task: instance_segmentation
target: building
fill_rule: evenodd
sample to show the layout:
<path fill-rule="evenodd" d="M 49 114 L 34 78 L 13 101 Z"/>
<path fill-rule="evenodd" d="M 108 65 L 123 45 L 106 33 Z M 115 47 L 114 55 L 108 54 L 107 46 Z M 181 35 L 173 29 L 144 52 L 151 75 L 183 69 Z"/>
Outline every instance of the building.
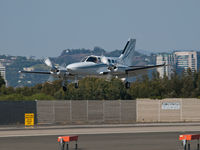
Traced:
<path fill-rule="evenodd" d="M 7 86 L 6 73 L 6 69 L 0 62 L 0 73 L 4 80 L 5 80 Z"/>
<path fill-rule="evenodd" d="M 174 51 L 176 69 L 177 72 L 180 73 L 183 71 L 187 71 L 188 67 L 189 68 L 193 71 L 191 72 L 198 71 L 198 52 L 194 51 L 176 51 L 175 53 Z"/>
<path fill-rule="evenodd" d="M 165 67 L 161 67 L 157 68 L 157 73 L 158 71 L 160 76 L 162 79 L 165 75 L 170 78 L 173 72 L 174 68 L 174 55 L 170 53 L 159 53 L 158 55 L 157 53 L 156 60 L 156 65 L 166 64 L 166 66 Z"/>

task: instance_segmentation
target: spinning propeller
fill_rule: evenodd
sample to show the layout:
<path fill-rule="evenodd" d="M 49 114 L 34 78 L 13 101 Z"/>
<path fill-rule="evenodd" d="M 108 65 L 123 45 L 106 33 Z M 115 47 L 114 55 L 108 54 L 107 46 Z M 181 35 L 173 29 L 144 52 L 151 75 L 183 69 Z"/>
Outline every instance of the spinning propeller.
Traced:
<path fill-rule="evenodd" d="M 107 69 L 112 72 L 117 70 L 117 66 L 112 63 L 111 64 L 111 60 L 110 62 L 109 59 L 107 57 L 103 56 L 101 58 L 102 63 L 106 64 L 108 66 Z"/>
<path fill-rule="evenodd" d="M 44 61 L 44 62 L 47 66 L 51 68 L 50 71 L 50 76 L 48 80 L 49 83 L 52 83 L 55 79 L 56 78 L 61 78 L 63 81 L 64 83 L 68 74 L 69 76 L 69 73 L 65 67 L 61 66 L 55 66 L 51 61 L 49 58 L 46 58 Z"/>

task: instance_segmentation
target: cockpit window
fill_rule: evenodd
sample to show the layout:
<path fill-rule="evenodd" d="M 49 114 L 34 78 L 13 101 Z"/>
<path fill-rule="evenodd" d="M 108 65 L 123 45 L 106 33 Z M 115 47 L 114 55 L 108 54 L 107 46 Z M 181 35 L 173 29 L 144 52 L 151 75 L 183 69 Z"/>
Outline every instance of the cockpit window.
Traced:
<path fill-rule="evenodd" d="M 93 57 L 91 56 L 87 58 L 86 62 L 92 62 L 97 63 L 97 61 L 98 61 L 96 57 Z"/>

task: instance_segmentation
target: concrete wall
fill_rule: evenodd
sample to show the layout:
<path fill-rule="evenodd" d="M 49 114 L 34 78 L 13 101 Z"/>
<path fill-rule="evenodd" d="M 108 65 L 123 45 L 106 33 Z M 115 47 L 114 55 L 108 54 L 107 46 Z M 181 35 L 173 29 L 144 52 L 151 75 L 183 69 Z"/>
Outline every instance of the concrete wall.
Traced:
<path fill-rule="evenodd" d="M 159 116 L 159 120 L 157 121 L 162 122 L 180 122 L 181 120 L 181 109 L 182 103 L 181 105 L 182 99 L 163 99 L 165 100 L 160 100 L 159 103 L 159 111 L 160 109 Z M 179 104 L 180 108 L 178 109 L 162 109 L 162 104 L 164 104 L 165 103 L 175 103 Z"/>
<path fill-rule="evenodd" d="M 92 100 L 88 101 L 84 100 L 64 101 L 59 100 L 57 101 L 37 101 L 37 108 L 38 124 L 51 124 L 56 123 L 65 124 L 76 123 L 74 124 L 91 123 L 135 123 L 136 121 L 136 101 L 132 100 L 122 100 L 104 101 Z"/>
<path fill-rule="evenodd" d="M 189 122 L 193 121 L 192 122 L 196 121 L 200 121 L 200 99 L 182 99 L 182 116 L 181 120 L 184 121 L 191 121 Z"/>
<path fill-rule="evenodd" d="M 137 102 L 137 122 L 199 122 L 200 120 L 200 99 L 195 99 L 191 98 L 189 99 L 185 99 L 179 98 L 181 99 L 174 99 L 153 100 L 147 99 L 138 99 Z M 174 107 L 173 105 L 174 103 Z"/>
<path fill-rule="evenodd" d="M 137 122 L 157 122 L 159 118 L 158 111 L 159 113 L 159 101 L 157 100 L 141 99 L 136 101 L 137 105 L 136 103 L 137 111 Z"/>

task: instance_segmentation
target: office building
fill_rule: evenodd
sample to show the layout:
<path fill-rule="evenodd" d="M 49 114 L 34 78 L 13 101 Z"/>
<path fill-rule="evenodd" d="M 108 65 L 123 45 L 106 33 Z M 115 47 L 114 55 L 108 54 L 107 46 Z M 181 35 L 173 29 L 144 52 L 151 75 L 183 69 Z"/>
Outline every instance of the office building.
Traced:
<path fill-rule="evenodd" d="M 166 66 L 165 67 L 161 67 L 157 68 L 157 73 L 158 71 L 160 76 L 162 79 L 165 75 L 170 78 L 173 72 L 174 68 L 174 55 L 170 53 L 159 53 L 158 55 L 157 53 L 156 60 L 156 65 L 166 64 Z"/>
<path fill-rule="evenodd" d="M 195 51 L 177 51 L 175 52 L 174 53 L 176 65 L 175 63 L 176 67 L 176 69 L 178 73 L 181 73 L 183 71 L 187 71 L 189 67 L 192 71 L 192 72 L 197 71 L 198 71 L 198 53 Z"/>
<path fill-rule="evenodd" d="M 4 80 L 5 80 L 7 86 L 6 74 L 6 70 L 4 66 L 0 63 L 0 73 Z"/>

